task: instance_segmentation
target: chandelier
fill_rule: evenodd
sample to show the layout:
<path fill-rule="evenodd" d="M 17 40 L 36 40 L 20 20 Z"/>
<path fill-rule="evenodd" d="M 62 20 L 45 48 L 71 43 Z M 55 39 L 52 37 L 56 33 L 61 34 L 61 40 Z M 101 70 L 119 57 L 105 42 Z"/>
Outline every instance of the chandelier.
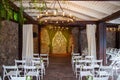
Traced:
<path fill-rule="evenodd" d="M 39 17 L 38 15 L 37 20 L 41 23 L 57 23 L 55 24 L 60 23 L 70 23 L 75 21 L 75 17 L 74 17 L 70 14 L 72 13 L 66 14 L 61 4 L 62 1 L 56 0 L 51 1 L 45 2 L 44 0 L 44 4 L 46 5 L 44 5 L 46 9 L 44 9 L 44 10 L 40 12 Z"/>

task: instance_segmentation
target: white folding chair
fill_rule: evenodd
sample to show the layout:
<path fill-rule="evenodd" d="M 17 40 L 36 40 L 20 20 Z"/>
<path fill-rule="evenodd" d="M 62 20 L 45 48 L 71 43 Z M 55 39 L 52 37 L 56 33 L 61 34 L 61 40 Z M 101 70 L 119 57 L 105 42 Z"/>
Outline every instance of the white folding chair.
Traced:
<path fill-rule="evenodd" d="M 75 69 L 75 65 L 77 61 L 81 60 L 82 57 L 80 56 L 75 56 L 73 57 L 72 58 L 72 62 L 71 60 L 72 64 L 72 68 L 74 72 Z"/>
<path fill-rule="evenodd" d="M 19 69 L 23 70 L 26 63 L 26 61 L 24 60 L 15 60 L 15 64 L 18 68 Z"/>
<path fill-rule="evenodd" d="M 35 57 L 31 60 L 40 61 L 41 60 L 40 56 L 39 58 L 35 58 Z"/>
<path fill-rule="evenodd" d="M 100 68 L 98 67 L 102 66 L 102 60 L 94 60 L 93 58 L 91 66 L 92 64 L 94 67 L 95 68 Z"/>
<path fill-rule="evenodd" d="M 24 76 L 30 76 L 34 77 L 35 75 L 36 79 L 36 80 L 40 80 L 39 71 L 37 67 L 35 66 L 26 66 L 25 64 L 24 69 Z"/>
<path fill-rule="evenodd" d="M 94 67 L 92 66 L 82 66 L 84 67 L 81 69 L 84 69 L 80 71 L 79 80 L 82 80 L 82 77 L 85 76 L 89 76 L 94 77 Z"/>
<path fill-rule="evenodd" d="M 0 80 L 2 80 L 1 76 L 0 75 Z"/>
<path fill-rule="evenodd" d="M 88 60 L 93 60 L 94 57 L 92 56 L 85 56 L 85 59 Z"/>
<path fill-rule="evenodd" d="M 70 55 L 75 56 L 80 56 L 80 53 L 73 53 Z"/>
<path fill-rule="evenodd" d="M 43 62 L 32 60 L 33 67 L 34 66 L 36 66 L 38 68 L 39 72 L 40 75 L 43 80 L 43 75 L 45 75 L 45 69 L 44 62 Z"/>
<path fill-rule="evenodd" d="M 81 70 L 82 72 L 82 69 L 85 64 L 85 61 L 87 60 L 77 60 L 75 63 L 74 74 L 75 72 L 76 78 L 77 78 L 80 72 Z"/>
<path fill-rule="evenodd" d="M 84 67 L 83 65 L 80 71 L 79 78 L 79 80 L 82 80 L 82 77 L 85 76 L 92 76 L 93 78 L 94 74 L 94 66 L 90 64 L 92 64 L 92 61 L 90 60 L 84 60 Z"/>
<path fill-rule="evenodd" d="M 48 68 L 49 62 L 49 54 L 40 54 L 41 60 L 42 58 L 45 64 L 45 66 L 46 64 Z"/>
<path fill-rule="evenodd" d="M 120 68 L 120 60 L 119 59 L 114 61 L 113 60 L 114 64 L 112 66 L 115 71 L 116 75 L 119 75 L 118 72 Z"/>
<path fill-rule="evenodd" d="M 101 77 L 110 77 L 111 75 L 112 79 L 113 80 L 113 71 L 112 66 L 100 66 L 100 68 L 98 72 L 96 73 Z"/>
<path fill-rule="evenodd" d="M 10 80 L 11 80 L 11 76 L 15 76 L 16 77 L 20 75 L 20 71 L 19 73 L 17 66 L 7 66 L 3 65 L 3 80 L 5 80 L 5 76 L 6 77 Z"/>

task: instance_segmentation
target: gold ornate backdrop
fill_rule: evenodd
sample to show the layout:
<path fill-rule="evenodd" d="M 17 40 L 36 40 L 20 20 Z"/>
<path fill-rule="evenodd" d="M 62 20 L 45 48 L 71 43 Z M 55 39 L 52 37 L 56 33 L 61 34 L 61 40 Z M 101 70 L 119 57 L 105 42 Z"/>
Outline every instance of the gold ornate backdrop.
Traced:
<path fill-rule="evenodd" d="M 41 36 L 40 34 L 41 38 L 41 53 L 45 53 L 56 54 L 64 54 L 69 53 L 73 50 L 71 50 L 72 43 L 71 39 L 72 41 L 71 36 L 72 38 L 71 33 L 71 32 L 69 28 L 65 28 L 58 26 L 50 25 L 46 25 L 48 26 L 44 26 L 41 30 Z"/>

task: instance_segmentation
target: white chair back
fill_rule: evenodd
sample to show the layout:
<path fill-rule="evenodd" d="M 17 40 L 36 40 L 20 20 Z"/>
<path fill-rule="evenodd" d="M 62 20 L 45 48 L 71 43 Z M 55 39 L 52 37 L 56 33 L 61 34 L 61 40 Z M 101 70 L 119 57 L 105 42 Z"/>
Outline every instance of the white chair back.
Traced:
<path fill-rule="evenodd" d="M 35 76 L 36 78 L 36 80 L 39 80 L 40 79 L 39 74 L 39 69 L 35 66 L 26 66 L 25 64 L 24 69 L 24 76 Z"/>
<path fill-rule="evenodd" d="M 26 61 L 24 60 L 15 60 L 15 64 L 18 68 L 22 68 L 23 70 L 24 66 L 25 64 L 26 66 Z"/>
<path fill-rule="evenodd" d="M 35 57 L 39 58 L 39 53 L 35 53 L 34 52 L 33 57 Z"/>
<path fill-rule="evenodd" d="M 43 61 L 48 68 L 49 62 L 49 54 L 40 54 L 40 56 Z"/>
<path fill-rule="evenodd" d="M 9 80 L 11 80 L 11 76 L 15 76 L 16 77 L 20 75 L 19 71 L 18 70 L 17 66 L 7 66 L 3 65 L 3 80 L 4 80 L 6 76 Z"/>

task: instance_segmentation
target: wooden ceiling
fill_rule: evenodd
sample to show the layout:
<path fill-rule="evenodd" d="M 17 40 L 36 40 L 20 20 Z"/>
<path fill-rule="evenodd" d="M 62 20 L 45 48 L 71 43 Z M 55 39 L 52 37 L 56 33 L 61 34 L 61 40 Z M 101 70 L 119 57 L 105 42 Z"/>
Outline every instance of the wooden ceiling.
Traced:
<path fill-rule="evenodd" d="M 120 1 L 70 1 L 66 0 L 68 1 L 60 1 L 60 3 L 62 7 L 62 8 L 66 14 L 73 14 L 71 15 L 75 17 L 77 21 L 98 21 L 103 19 L 110 15 L 112 15 L 112 14 L 117 12 L 120 11 Z M 38 18 L 36 17 L 40 15 L 40 11 L 37 9 L 35 9 L 35 6 L 32 6 L 28 3 L 30 3 L 30 0 L 23 0 L 22 3 L 22 4 L 24 8 L 24 12 L 25 12 L 34 19 L 36 20 Z M 46 4 L 47 2 L 47 7 L 50 7 L 50 5 L 52 1 L 48 0 L 45 0 Z M 120 23 L 120 16 L 117 16 L 119 17 L 115 20 L 111 22 L 115 22 Z M 20 2 L 18 1 L 14 1 L 14 4 L 18 6 L 18 7 L 20 6 Z M 34 4 L 40 6 L 41 4 L 42 3 L 38 1 L 38 2 Z M 56 9 L 57 7 L 60 11 L 59 5 L 57 3 L 56 6 L 57 4 Z"/>

